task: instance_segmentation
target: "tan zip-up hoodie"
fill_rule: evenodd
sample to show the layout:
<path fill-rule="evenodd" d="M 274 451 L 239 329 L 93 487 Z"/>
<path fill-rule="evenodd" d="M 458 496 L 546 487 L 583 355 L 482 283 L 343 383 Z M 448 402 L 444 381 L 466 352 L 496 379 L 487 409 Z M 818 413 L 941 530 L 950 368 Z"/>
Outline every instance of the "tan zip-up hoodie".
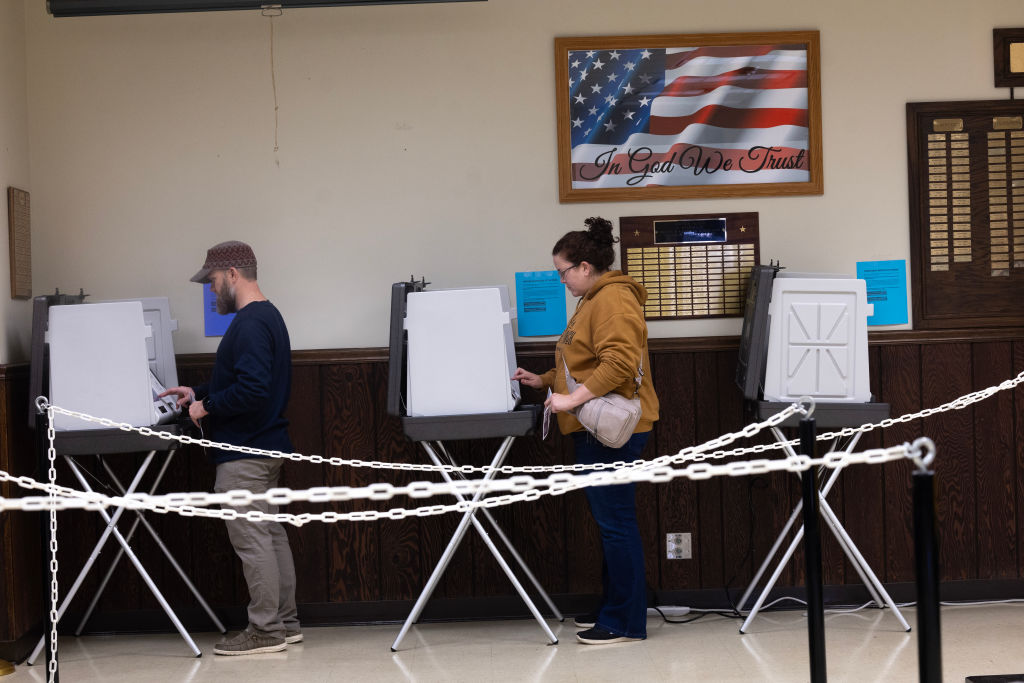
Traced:
<path fill-rule="evenodd" d="M 603 274 L 578 303 L 576 310 L 556 346 L 555 368 L 541 375 L 542 382 L 556 393 L 568 393 L 562 359 L 564 359 L 574 380 L 583 384 L 597 397 L 613 391 L 627 397 L 633 396 L 638 367 L 642 358 L 643 375 L 639 394 L 643 413 L 634 433 L 650 431 L 659 416 L 659 402 L 654 389 L 648 351 L 647 328 L 642 308 L 648 294 L 643 286 L 616 269 Z M 562 412 L 557 414 L 560 431 L 566 434 L 584 429 L 571 413 Z"/>

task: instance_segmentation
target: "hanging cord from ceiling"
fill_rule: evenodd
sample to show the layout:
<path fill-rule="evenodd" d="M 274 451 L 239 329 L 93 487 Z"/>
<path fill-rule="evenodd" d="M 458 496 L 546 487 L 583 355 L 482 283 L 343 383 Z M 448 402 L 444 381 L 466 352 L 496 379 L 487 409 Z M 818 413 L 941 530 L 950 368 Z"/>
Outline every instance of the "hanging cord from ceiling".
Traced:
<path fill-rule="evenodd" d="M 282 5 L 278 4 L 270 4 L 262 6 L 261 12 L 263 16 L 268 17 L 270 25 L 270 71 L 274 105 L 274 145 L 273 149 L 275 157 L 275 163 L 279 168 L 280 164 L 278 156 L 279 147 L 278 142 L 278 99 L 276 87 L 275 59 L 274 50 L 274 18 L 283 15 Z"/>

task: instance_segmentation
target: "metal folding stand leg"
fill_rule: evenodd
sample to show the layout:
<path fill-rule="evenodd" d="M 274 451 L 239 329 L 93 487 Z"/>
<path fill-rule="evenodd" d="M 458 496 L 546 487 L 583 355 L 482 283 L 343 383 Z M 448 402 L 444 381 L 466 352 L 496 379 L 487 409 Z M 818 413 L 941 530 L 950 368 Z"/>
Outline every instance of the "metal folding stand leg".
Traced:
<path fill-rule="evenodd" d="M 856 548 L 828 505 L 825 498 L 838 477 L 839 470 L 835 469 L 820 492 L 819 499 L 820 511 L 830 529 L 835 535 L 845 553 L 851 557 L 853 566 L 879 608 L 884 607 L 885 601 L 875 588 L 876 579 L 871 581 L 865 571 L 867 564 Z M 748 599 L 802 511 L 803 505 L 802 501 L 798 501 L 788 521 L 738 604 L 741 611 Z M 795 536 L 768 583 L 768 590 L 762 592 L 761 598 L 753 608 L 752 613 L 758 612 L 764 599 L 777 580 L 782 570 L 793 554 L 803 537 L 803 530 L 801 526 Z M 750 616 L 741 631 L 749 624 Z"/>
<path fill-rule="evenodd" d="M 472 524 L 513 585 L 552 644 L 557 644 L 557 639 L 516 576 L 497 548 L 484 527 L 476 517 L 477 509 L 487 511 L 483 508 L 475 508 L 465 513 L 393 644 L 391 650 L 396 651 L 410 628 L 419 618 L 426 604 L 469 527 Z M 559 620 L 562 616 L 503 533 L 498 528 L 490 514 L 485 514 L 515 558 Z M 483 478 L 484 482 L 493 479 L 509 451 L 515 437 L 509 436 L 504 439 L 491 463 L 491 468 Z M 443 463 L 428 442 L 424 440 L 421 444 L 434 464 L 439 466 Z M 481 489 L 472 497 L 472 502 L 477 502 L 485 496 Z M 441 474 L 447 482 L 452 482 L 450 475 L 442 470 Z M 463 495 L 456 493 L 456 497 L 461 501 L 467 500 Z"/>
<path fill-rule="evenodd" d="M 841 468 L 835 468 L 818 494 L 819 511 L 828 528 L 834 535 L 878 607 L 889 606 L 904 629 L 909 631 L 910 627 L 904 617 L 848 534 L 825 499 L 841 472 Z M 800 525 L 785 552 L 779 560 L 774 570 L 740 629 L 740 633 L 746 633 L 752 621 L 759 611 L 803 537 L 803 526 Z M 741 611 L 787 536 L 795 524 L 802 510 L 802 500 L 794 509 L 789 519 L 738 604 L 737 608 Z M 860 438 L 860 433 L 854 435 L 844 449 L 848 454 L 853 451 Z M 779 428 L 772 428 L 772 432 L 779 443 L 786 444 L 788 440 Z M 794 449 L 787 445 L 782 445 L 789 456 L 795 455 Z"/>
<path fill-rule="evenodd" d="M 766 570 L 796 522 L 802 511 L 803 503 L 801 499 L 796 505 L 788 520 L 738 603 L 738 609 L 742 611 L 752 593 L 756 588 Z M 795 551 L 803 535 L 802 524 L 797 530 L 796 535 L 783 555 L 778 564 L 766 587 L 762 592 L 751 613 L 756 614 L 787 563 Z M 822 488 L 822 494 L 826 497 L 837 478 L 840 470 L 836 468 Z M 859 438 L 858 433 L 847 446 L 846 451 L 851 453 Z M 786 441 L 779 431 L 775 431 L 776 438 L 782 443 Z M 750 616 L 739 631 L 744 632 L 749 624 Z M 788 446 L 784 446 L 789 456 L 795 452 Z"/>
<path fill-rule="evenodd" d="M 152 580 L 122 534 L 116 526 L 125 509 L 119 506 L 112 516 L 102 507 L 99 512 L 107 526 L 58 610 L 58 622 L 81 586 L 86 576 L 98 558 L 109 537 L 113 535 L 169 618 L 194 655 L 198 657 L 202 654 Z M 157 451 L 153 450 L 149 452 L 125 493 L 134 493 Z M 64 456 L 65 460 L 85 491 L 94 492 L 75 462 L 70 456 Z M 45 639 L 44 635 L 26 661 L 31 665 L 36 660 L 44 645 Z"/>
<path fill-rule="evenodd" d="M 144 516 L 143 510 L 136 510 L 136 518 L 125 537 L 129 544 L 140 523 L 144 526 L 160 549 L 220 632 L 225 633 L 226 629 L 195 586 L 191 581 L 152 526 Z M 76 636 L 80 635 L 89 619 L 124 553 L 124 549 L 120 548 L 94 595 L 75 632 Z M 150 490 L 151 495 L 156 492 L 169 465 L 177 450 L 171 449 L 167 454 L 154 480 Z M 121 495 L 125 494 L 126 490 L 106 461 L 101 458 L 101 463 L 108 476 Z"/>
<path fill-rule="evenodd" d="M 479 508 L 480 511 L 490 523 L 494 531 L 502 541 L 507 549 L 546 604 L 557 620 L 563 621 L 564 617 L 525 562 L 511 542 L 499 526 L 487 508 Z M 451 460 L 444 448 L 442 441 L 437 443 L 438 449 Z M 441 471 L 442 476 L 451 484 L 452 480 L 447 471 Z M 431 456 L 435 463 L 439 463 L 435 453 Z M 492 547 L 492 552 L 496 551 Z"/>

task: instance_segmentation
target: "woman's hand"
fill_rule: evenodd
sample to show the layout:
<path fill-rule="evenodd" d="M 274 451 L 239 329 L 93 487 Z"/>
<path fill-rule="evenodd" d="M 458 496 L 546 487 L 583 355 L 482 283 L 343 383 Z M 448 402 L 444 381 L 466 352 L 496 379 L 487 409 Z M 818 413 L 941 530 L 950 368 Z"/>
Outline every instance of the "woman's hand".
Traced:
<path fill-rule="evenodd" d="M 572 410 L 577 405 L 571 396 L 567 394 L 552 393 L 545 401 L 545 407 L 550 409 L 552 413 L 557 413 Z"/>
<path fill-rule="evenodd" d="M 542 389 L 544 385 L 539 375 L 532 373 L 521 368 L 518 366 L 511 379 L 516 380 L 534 389 Z"/>
<path fill-rule="evenodd" d="M 595 396 L 586 386 L 581 384 L 577 388 L 572 394 L 568 394 L 552 393 L 545 402 L 545 407 L 549 408 L 554 413 L 570 411 L 576 408 Z"/>

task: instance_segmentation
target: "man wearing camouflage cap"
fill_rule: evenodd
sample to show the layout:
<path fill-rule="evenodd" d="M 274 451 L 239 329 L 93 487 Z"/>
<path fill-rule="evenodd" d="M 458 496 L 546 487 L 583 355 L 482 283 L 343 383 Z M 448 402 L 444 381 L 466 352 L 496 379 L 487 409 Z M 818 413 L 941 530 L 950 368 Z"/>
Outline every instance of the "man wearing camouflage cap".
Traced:
<path fill-rule="evenodd" d="M 187 405 L 190 418 L 203 428 L 205 437 L 218 442 L 285 452 L 293 451 L 284 414 L 289 398 L 291 382 L 290 343 L 287 328 L 277 308 L 262 294 L 256 278 L 257 260 L 249 244 L 233 240 L 210 247 L 203 266 L 190 280 L 209 285 L 217 298 L 217 309 L 220 314 L 236 313 L 218 347 L 210 382 L 192 388 L 181 386 L 168 389 L 164 395 L 177 394 L 179 405 Z M 250 597 L 247 628 L 215 644 L 215 655 L 240 655 L 279 651 L 303 639 L 296 611 L 294 563 L 286 533 L 280 522 L 251 522 L 241 518 L 225 521 L 232 545 L 241 562 Z M 216 466 L 215 491 L 246 490 L 261 493 L 278 486 L 283 460 L 213 448 L 209 453 Z M 276 514 L 278 507 L 261 502 L 232 507 L 242 513 L 253 510 Z"/>

